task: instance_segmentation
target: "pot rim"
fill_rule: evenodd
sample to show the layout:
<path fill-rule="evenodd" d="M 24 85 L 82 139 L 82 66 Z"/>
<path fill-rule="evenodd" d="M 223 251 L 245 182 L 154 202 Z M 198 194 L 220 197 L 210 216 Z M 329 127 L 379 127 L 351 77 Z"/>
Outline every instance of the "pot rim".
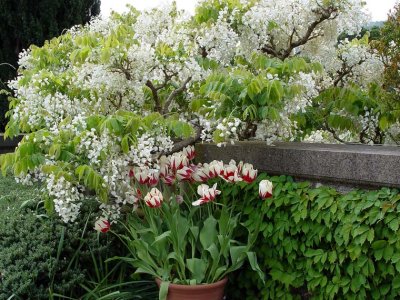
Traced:
<path fill-rule="evenodd" d="M 177 290 L 198 290 L 211 289 L 225 286 L 229 278 L 225 277 L 224 278 L 214 283 L 205 284 L 189 285 L 171 283 L 169 284 L 169 288 L 173 288 Z M 162 281 L 163 282 L 160 278 L 154 278 L 158 285 L 160 285 Z"/>

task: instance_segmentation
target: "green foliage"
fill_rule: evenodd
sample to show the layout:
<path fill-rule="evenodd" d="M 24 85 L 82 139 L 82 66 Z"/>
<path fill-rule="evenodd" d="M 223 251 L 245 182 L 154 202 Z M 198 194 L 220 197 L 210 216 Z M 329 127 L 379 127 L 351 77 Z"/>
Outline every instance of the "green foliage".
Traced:
<path fill-rule="evenodd" d="M 94 221 L 95 216 L 89 215 L 90 207 L 87 202 L 83 210 L 87 213 L 76 224 L 65 225 L 56 218 L 46 215 L 41 206 L 41 195 L 37 186 L 25 187 L 15 183 L 13 178 L 1 177 L 0 182 L 0 293 L 0 299 L 7 299 L 13 295 L 15 299 L 48 299 L 57 294 L 62 294 L 69 297 L 79 298 L 86 291 L 81 285 L 93 284 L 95 276 L 99 271 L 95 267 L 101 264 L 105 255 L 113 256 L 118 253 L 119 246 L 116 240 L 105 238 L 98 239 L 97 233 L 90 226 Z M 116 274 L 110 272 L 107 279 L 111 283 Z M 84 299 L 96 299 L 91 296 Z"/>
<path fill-rule="evenodd" d="M 234 117 L 239 118 L 249 123 L 261 121 L 267 119 L 274 121 L 278 121 L 280 117 L 279 113 L 288 101 L 303 91 L 303 87 L 295 84 L 289 84 L 289 80 L 293 74 L 301 72 L 308 73 L 313 71 L 318 73 L 321 69 L 321 65 L 308 63 L 303 58 L 291 58 L 284 61 L 262 55 L 254 54 L 250 61 L 248 61 L 241 57 L 237 58 L 237 62 L 240 66 L 231 71 L 226 72 L 218 71 L 208 77 L 200 89 L 200 94 L 201 98 L 196 100 L 192 104 L 192 110 L 204 113 L 212 113 L 215 118 L 226 117 Z M 217 109 L 213 109 L 218 102 Z"/>
<path fill-rule="evenodd" d="M 231 278 L 234 289 L 229 289 L 230 299 L 396 299 L 400 296 L 400 241 L 399 237 L 400 197 L 399 191 L 386 188 L 368 191 L 358 190 L 343 194 L 330 187 L 312 188 L 308 182 L 294 182 L 292 178 L 283 176 L 270 178 L 274 185 L 274 195 L 272 199 L 255 203 L 254 199 L 257 192 L 257 182 L 267 176 L 263 174 L 254 184 L 247 186 L 227 186 L 223 188 L 222 197 L 241 199 L 242 206 L 236 207 L 244 214 L 243 218 L 250 220 L 244 224 L 253 230 L 258 227 L 261 219 L 260 236 L 254 246 L 261 268 L 267 275 L 265 286 L 252 272 L 245 270 Z"/>
<path fill-rule="evenodd" d="M 356 85 L 350 85 L 346 87 L 332 87 L 322 92 L 312 100 L 312 105 L 306 108 L 306 112 L 300 112 L 294 117 L 303 133 L 307 134 L 314 130 L 327 130 L 335 135 L 338 140 L 339 133 L 347 130 L 353 135 L 354 142 L 383 144 L 390 133 L 386 130 L 400 120 L 400 111 L 395 103 L 391 100 L 391 96 L 387 93 L 378 84 L 371 84 L 367 89 L 363 89 Z M 376 124 L 369 123 L 364 126 L 360 122 L 360 118 L 367 118 L 376 117 L 378 121 Z"/>
<path fill-rule="evenodd" d="M 218 281 L 240 268 L 247 259 L 250 263 L 251 268 L 258 273 L 261 281 L 265 278 L 258 266 L 256 256 L 251 250 L 256 238 L 255 234 L 256 230 L 249 230 L 247 241 L 240 243 L 232 238 L 240 225 L 239 214 L 233 216 L 226 204 L 220 204 L 223 208 L 219 209 L 216 203 L 210 203 L 201 207 L 196 207 L 185 209 L 185 205 L 191 205 L 191 203 L 185 203 L 179 205 L 172 197 L 168 204 L 164 201 L 161 208 L 149 208 L 142 204 L 141 208 L 144 216 L 140 214 L 133 214 L 128 218 L 127 227 L 127 235 L 122 236 L 130 253 L 130 257 L 119 257 L 123 260 L 133 265 L 136 269 L 136 273 L 144 273 L 168 282 L 191 285 L 205 283 L 213 283 Z M 216 205 L 215 209 L 209 205 Z"/>

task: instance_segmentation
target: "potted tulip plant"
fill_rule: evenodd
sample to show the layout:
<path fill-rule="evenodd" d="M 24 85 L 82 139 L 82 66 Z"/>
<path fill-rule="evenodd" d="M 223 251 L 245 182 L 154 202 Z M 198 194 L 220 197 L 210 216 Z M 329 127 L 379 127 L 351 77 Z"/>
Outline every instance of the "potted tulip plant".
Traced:
<path fill-rule="evenodd" d="M 194 148 L 190 145 L 182 151 L 160 159 L 158 169 L 132 168 L 130 175 L 137 192 L 136 210 L 128 216 L 125 226 L 127 234 L 120 236 L 132 256 L 121 258 L 133 265 L 138 273 L 145 273 L 155 277 L 160 289 L 159 298 L 168 300 L 191 299 L 222 300 L 228 274 L 240 268 L 247 259 L 254 271 L 264 280 L 264 274 L 258 266 L 256 256 L 251 248 L 257 237 L 257 232 L 249 230 L 248 241 L 244 243 L 234 240 L 235 232 L 241 225 L 240 214 L 234 214 L 234 204 L 241 199 L 224 199 L 218 195 L 222 192 L 217 188 L 220 180 L 235 184 L 253 183 L 257 176 L 257 171 L 249 164 L 230 162 L 227 166 L 220 161 L 214 161 L 208 164 L 193 164 Z M 264 199 L 272 196 L 272 184 L 264 179 L 260 184 L 260 196 Z M 100 219 L 99 231 L 108 230 L 110 224 Z"/>

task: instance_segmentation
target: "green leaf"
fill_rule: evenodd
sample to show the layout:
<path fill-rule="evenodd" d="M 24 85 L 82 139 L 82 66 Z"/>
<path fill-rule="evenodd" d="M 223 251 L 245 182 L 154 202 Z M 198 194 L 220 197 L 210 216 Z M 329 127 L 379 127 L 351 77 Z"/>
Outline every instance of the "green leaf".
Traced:
<path fill-rule="evenodd" d="M 203 283 L 206 274 L 206 270 L 208 266 L 208 262 L 205 260 L 196 258 L 192 258 L 190 259 L 186 259 L 186 263 L 187 269 L 191 272 L 193 280 L 194 279 L 195 279 L 197 284 Z"/>
<path fill-rule="evenodd" d="M 162 281 L 160 285 L 159 292 L 159 300 L 166 300 L 167 298 L 169 288 L 169 284 L 171 283 L 163 281 Z"/>
<path fill-rule="evenodd" d="M 256 252 L 247 252 L 247 256 L 251 267 L 253 271 L 257 272 L 262 282 L 265 283 L 265 275 L 263 271 L 260 268 L 257 261 L 257 257 L 255 253 Z"/>
<path fill-rule="evenodd" d="M 244 259 L 246 257 L 247 251 L 247 247 L 245 246 L 231 246 L 230 251 L 231 261 L 232 259 L 232 265 L 235 266 L 236 264 L 240 264 Z"/>
<path fill-rule="evenodd" d="M 217 241 L 217 220 L 211 215 L 204 221 L 204 225 L 200 232 L 200 241 L 203 248 L 204 249 L 208 249 L 211 245 Z"/>

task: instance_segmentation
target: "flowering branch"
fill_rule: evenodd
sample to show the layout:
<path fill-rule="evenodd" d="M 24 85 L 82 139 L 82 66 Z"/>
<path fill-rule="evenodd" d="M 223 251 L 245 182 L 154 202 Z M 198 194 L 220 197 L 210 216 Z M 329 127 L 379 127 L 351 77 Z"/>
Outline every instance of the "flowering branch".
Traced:
<path fill-rule="evenodd" d="M 319 18 L 310 24 L 304 36 L 293 42 L 293 38 L 295 31 L 293 31 L 290 37 L 289 48 L 278 51 L 272 46 L 266 46 L 261 49 L 264 53 L 270 54 L 283 60 L 290 56 L 294 48 L 301 46 L 305 44 L 309 41 L 319 36 L 317 35 L 312 36 L 312 35 L 318 25 L 322 23 L 327 20 L 336 18 L 338 16 L 333 14 L 339 10 L 335 7 L 330 7 L 326 9 L 322 9 L 318 13 L 321 14 Z M 317 11 L 313 11 L 316 13 Z"/>

